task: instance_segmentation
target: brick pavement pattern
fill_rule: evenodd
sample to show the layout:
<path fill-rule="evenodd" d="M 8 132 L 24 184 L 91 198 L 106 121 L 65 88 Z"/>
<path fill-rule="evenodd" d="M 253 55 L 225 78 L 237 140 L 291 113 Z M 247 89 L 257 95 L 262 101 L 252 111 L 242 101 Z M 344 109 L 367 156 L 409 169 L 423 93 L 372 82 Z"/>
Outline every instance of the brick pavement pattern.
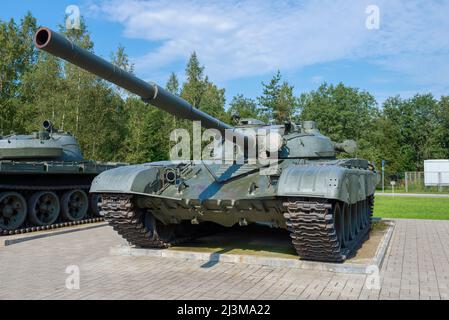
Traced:
<path fill-rule="evenodd" d="M 372 288 L 365 283 L 373 283 L 370 275 L 339 274 L 328 272 L 226 263 L 208 263 L 169 258 L 113 256 L 109 253 L 111 247 L 126 244 L 110 227 L 105 227 L 30 241 L 0 248 L 0 299 L 217 299 L 221 300 L 228 299 L 449 299 L 449 221 L 411 220 L 398 220 L 380 274 L 380 289 Z M 66 288 L 67 273 L 66 268 L 71 265 L 79 266 L 80 273 L 80 290 L 70 290 Z"/>

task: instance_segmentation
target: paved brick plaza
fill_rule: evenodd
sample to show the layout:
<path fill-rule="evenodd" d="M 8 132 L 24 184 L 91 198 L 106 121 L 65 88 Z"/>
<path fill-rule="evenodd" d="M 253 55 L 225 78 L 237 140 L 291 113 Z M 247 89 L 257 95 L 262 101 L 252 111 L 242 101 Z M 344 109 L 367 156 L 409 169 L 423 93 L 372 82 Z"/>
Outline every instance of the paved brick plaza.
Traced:
<path fill-rule="evenodd" d="M 403 299 L 449 299 L 449 221 L 398 220 L 381 273 L 381 290 L 368 290 L 365 285 L 366 275 L 338 274 L 327 272 L 223 263 L 211 265 L 202 262 L 163 258 L 111 256 L 109 252 L 111 247 L 125 243 L 111 228 L 105 227 L 34 240 L 0 248 L 0 299 L 197 299 Z M 70 290 L 66 289 L 66 268 L 70 265 L 78 265 L 80 270 L 80 290 Z"/>

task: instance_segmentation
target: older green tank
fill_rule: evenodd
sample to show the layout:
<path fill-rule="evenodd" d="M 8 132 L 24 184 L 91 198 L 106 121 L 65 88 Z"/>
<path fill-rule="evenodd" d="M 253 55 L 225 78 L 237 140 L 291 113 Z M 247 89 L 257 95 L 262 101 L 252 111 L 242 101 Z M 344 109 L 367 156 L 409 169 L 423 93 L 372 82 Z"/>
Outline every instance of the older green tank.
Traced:
<path fill-rule="evenodd" d="M 0 138 L 0 235 L 6 235 L 53 228 L 62 226 L 95 221 L 99 220 L 98 196 L 87 196 L 94 177 L 105 170 L 117 167 L 120 164 L 89 161 L 84 159 L 76 139 L 70 133 L 57 130 L 50 121 L 44 121 L 42 130 L 29 135 L 21 135 L 11 134 Z"/>
<path fill-rule="evenodd" d="M 195 237 L 203 225 L 214 223 L 227 227 L 259 223 L 289 230 L 293 245 L 302 259 L 341 262 L 354 253 L 368 235 L 370 229 L 375 187 L 379 175 L 367 160 L 346 158 L 338 160 L 337 152 L 353 152 L 356 144 L 351 140 L 336 144 L 320 133 L 312 120 L 301 124 L 287 123 L 269 126 L 256 120 L 244 119 L 234 128 L 193 107 L 187 102 L 154 84 L 145 82 L 75 45 L 62 36 L 46 28 L 42 28 L 35 34 L 35 43 L 37 47 L 76 65 L 140 96 L 145 102 L 181 118 L 198 121 L 206 128 L 232 134 L 226 137 L 231 145 L 240 138 L 246 146 L 256 146 L 258 160 L 270 157 L 274 159 L 269 165 L 265 161 L 251 161 L 250 153 L 243 150 L 243 161 L 216 161 L 222 154 L 218 153 L 217 159 L 205 161 L 169 161 L 122 167 L 104 172 L 93 181 L 91 192 L 102 196 L 102 209 L 106 218 L 116 231 L 133 245 L 149 248 L 164 248 Z M 254 130 L 269 130 L 270 139 L 260 140 Z M 266 141 L 276 141 L 272 145 Z"/>

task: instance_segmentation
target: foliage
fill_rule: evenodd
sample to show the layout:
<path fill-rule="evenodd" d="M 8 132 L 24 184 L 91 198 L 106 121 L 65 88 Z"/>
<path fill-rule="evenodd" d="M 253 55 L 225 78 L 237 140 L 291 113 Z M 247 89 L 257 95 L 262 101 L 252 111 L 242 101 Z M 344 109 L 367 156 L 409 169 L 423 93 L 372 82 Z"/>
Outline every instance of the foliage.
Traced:
<path fill-rule="evenodd" d="M 293 92 L 294 87 L 285 81 L 281 83 L 282 79 L 280 71 L 277 71 L 276 75 L 271 79 L 269 83 L 262 83 L 263 87 L 263 95 L 257 98 L 261 107 L 262 117 L 265 120 L 273 120 L 278 123 L 282 123 L 291 120 L 297 108 L 297 99 L 294 97 Z"/>
<path fill-rule="evenodd" d="M 357 141 L 359 146 L 359 151 L 357 156 L 365 157 L 372 159 L 376 157 L 375 151 L 371 149 L 372 143 L 372 130 L 375 126 L 375 120 L 379 113 L 376 102 L 373 96 L 366 92 L 353 88 L 345 86 L 341 83 L 335 86 L 324 83 L 317 90 L 302 94 L 299 99 L 300 115 L 300 120 L 313 120 L 317 122 L 318 127 L 324 134 L 329 136 L 333 141 L 342 141 L 348 139 L 352 139 Z"/>
<path fill-rule="evenodd" d="M 86 158 L 137 163 L 167 159 L 171 147 L 170 132 L 177 127 L 192 130 L 191 122 L 177 118 L 146 104 L 137 97 L 82 70 L 43 52 L 36 52 L 31 45 L 33 33 L 36 29 L 36 19 L 28 13 L 18 24 L 13 20 L 5 22 L 0 21 L 0 134 L 14 131 L 24 133 L 36 130 L 43 119 L 51 119 L 58 127 L 76 135 Z M 438 99 L 430 94 L 419 94 L 406 100 L 398 96 L 389 98 L 379 107 L 371 93 L 339 83 L 335 85 L 324 83 L 315 90 L 295 96 L 293 86 L 283 79 L 280 70 L 267 82 L 262 82 L 262 94 L 254 100 L 241 94 L 234 96 L 226 110 L 225 91 L 210 80 L 197 55 L 194 51 L 186 65 L 184 83 L 180 83 L 176 74 L 171 74 L 165 87 L 168 91 L 185 99 L 195 107 L 227 123 L 233 122 L 235 116 L 277 122 L 315 120 L 321 132 L 338 142 L 348 139 L 356 139 L 360 148 L 356 156 L 373 161 L 379 166 L 382 159 L 387 163 L 389 173 L 422 170 L 425 158 L 449 158 L 449 95 Z M 94 53 L 94 44 L 83 19 L 79 30 L 59 30 L 76 43 Z M 110 58 L 111 62 L 130 73 L 135 71 L 124 48 L 120 45 Z"/>
<path fill-rule="evenodd" d="M 20 105 L 18 101 L 18 92 L 20 85 L 20 80 L 24 73 L 32 67 L 36 57 L 36 52 L 31 45 L 33 35 L 36 30 L 36 20 L 29 12 L 18 25 L 13 19 L 7 22 L 0 21 L 0 133 L 7 133 L 18 128 L 23 124 L 13 120 L 17 119 L 17 113 L 20 109 Z"/>

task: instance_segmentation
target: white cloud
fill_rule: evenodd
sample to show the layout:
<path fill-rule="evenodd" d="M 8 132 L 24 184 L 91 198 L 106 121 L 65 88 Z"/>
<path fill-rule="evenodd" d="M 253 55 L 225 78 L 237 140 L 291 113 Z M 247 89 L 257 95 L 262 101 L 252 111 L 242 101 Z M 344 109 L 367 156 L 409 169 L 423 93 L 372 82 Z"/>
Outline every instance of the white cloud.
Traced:
<path fill-rule="evenodd" d="M 124 24 L 124 36 L 147 40 L 158 44 L 157 49 L 134 60 L 137 69 L 155 74 L 175 62 L 185 61 L 194 49 L 199 54 L 201 62 L 207 66 L 207 73 L 216 81 L 268 74 L 278 69 L 289 71 L 316 64 L 347 59 L 367 59 L 377 62 L 381 67 L 391 69 L 428 85 L 442 81 L 449 82 L 449 2 L 445 1 L 330 0 L 316 1 L 188 1 L 175 0 L 169 1 L 105 0 L 90 9 L 111 20 Z M 379 6 L 381 17 L 379 30 L 369 30 L 365 27 L 366 7 L 372 4 Z M 436 71 L 437 77 L 430 76 Z"/>

